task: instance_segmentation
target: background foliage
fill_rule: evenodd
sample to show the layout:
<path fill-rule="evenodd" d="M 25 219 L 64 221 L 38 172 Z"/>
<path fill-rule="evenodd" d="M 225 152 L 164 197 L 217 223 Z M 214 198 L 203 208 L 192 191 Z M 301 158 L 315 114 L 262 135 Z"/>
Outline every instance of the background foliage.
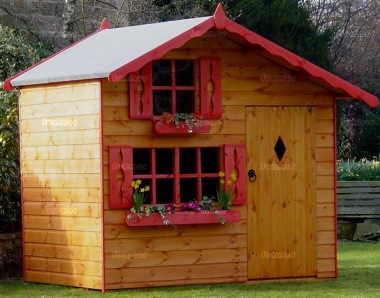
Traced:
<path fill-rule="evenodd" d="M 18 104 L 17 89 L 11 92 L 7 92 L 0 88 L 0 232 L 5 231 L 12 231 L 20 229 L 20 182 L 19 159 L 19 149 Z M 5 28 L 0 25 L 0 83 L 12 75 L 24 69 L 37 61 L 41 58 L 41 45 L 31 46 L 16 30 Z"/>
<path fill-rule="evenodd" d="M 337 166 L 337 181 L 376 181 L 380 180 L 380 171 L 379 160 L 375 156 L 372 160 L 368 160 L 364 158 L 358 161 L 354 160 L 346 160 L 348 161 L 339 160 Z"/>

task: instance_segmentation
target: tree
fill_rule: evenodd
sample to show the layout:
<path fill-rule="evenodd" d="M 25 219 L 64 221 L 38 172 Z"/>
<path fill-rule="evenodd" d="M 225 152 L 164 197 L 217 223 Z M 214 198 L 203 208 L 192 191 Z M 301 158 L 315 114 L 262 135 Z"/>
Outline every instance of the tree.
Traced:
<path fill-rule="evenodd" d="M 264 37 L 272 41 L 306 59 L 328 70 L 332 68 L 329 49 L 331 41 L 334 35 L 334 31 L 331 27 L 319 28 L 312 21 L 309 10 L 303 4 L 301 0 L 230 0 L 225 2 L 230 7 L 229 12 L 235 21 Z"/>
<path fill-rule="evenodd" d="M 19 160 L 19 143 L 18 138 L 19 134 L 18 119 L 18 104 L 17 91 L 8 92 L 4 91 L 0 88 L 0 231 L 10 231 L 19 229 L 20 223 L 20 183 Z M 5 79 L 26 68 L 40 59 L 40 50 L 31 46 L 14 30 L 8 29 L 0 26 L 0 58 L 0 87 Z"/>
<path fill-rule="evenodd" d="M 331 55 L 334 72 L 343 78 L 375 95 L 380 97 L 380 2 L 376 0 L 352 0 L 348 1 L 336 0 L 309 0 L 304 2 L 311 12 L 312 19 L 318 28 L 334 27 L 336 33 L 331 44 Z M 338 105 L 338 157 L 344 159 L 357 157 L 357 158 L 377 156 L 380 152 L 380 137 L 377 131 L 380 120 L 380 109 L 369 109 L 365 104 L 342 101 Z"/>

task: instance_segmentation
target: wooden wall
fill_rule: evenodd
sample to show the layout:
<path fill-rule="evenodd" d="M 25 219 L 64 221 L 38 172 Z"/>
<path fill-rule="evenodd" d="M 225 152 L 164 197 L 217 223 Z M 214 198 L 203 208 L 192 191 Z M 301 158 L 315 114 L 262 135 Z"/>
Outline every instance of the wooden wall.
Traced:
<path fill-rule="evenodd" d="M 253 51 L 248 51 L 230 40 L 218 37 L 195 38 L 182 47 L 167 54 L 164 58 L 176 58 L 195 59 L 200 57 L 217 56 L 222 57 L 222 81 L 223 121 L 213 121 L 210 134 L 206 135 L 186 135 L 182 138 L 160 137 L 152 136 L 152 123 L 148 120 L 129 120 L 128 82 L 122 81 L 116 84 L 109 84 L 105 78 L 102 82 L 103 139 L 103 159 L 105 224 L 104 228 L 105 246 L 105 281 L 107 289 L 151 286 L 227 282 L 242 282 L 247 280 L 247 206 L 234 207 L 242 212 L 242 220 L 238 223 L 227 226 L 217 225 L 204 225 L 173 228 L 169 227 L 127 227 L 125 223 L 125 210 L 109 210 L 108 145 L 128 145 L 143 147 L 198 146 L 217 146 L 227 143 L 245 143 L 246 135 L 245 110 L 246 106 L 262 105 L 305 105 L 316 106 L 317 112 L 316 158 L 317 212 L 317 277 L 335 277 L 336 258 L 335 253 L 334 183 L 334 146 L 333 95 L 325 89 L 303 77 L 292 80 L 293 73 L 277 65 Z M 287 83 L 265 79 L 264 75 L 290 76 Z"/>
<path fill-rule="evenodd" d="M 59 284 L 100 289 L 102 284 L 101 209 L 100 101 L 100 81 L 74 82 L 24 88 L 21 89 L 20 103 L 21 158 L 23 209 L 24 261 L 25 281 Z"/>

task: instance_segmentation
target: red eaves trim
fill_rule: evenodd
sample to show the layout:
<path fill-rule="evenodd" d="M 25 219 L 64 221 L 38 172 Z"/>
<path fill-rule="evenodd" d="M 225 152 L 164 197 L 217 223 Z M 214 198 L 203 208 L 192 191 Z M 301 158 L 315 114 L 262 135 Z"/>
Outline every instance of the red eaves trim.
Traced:
<path fill-rule="evenodd" d="M 184 32 L 175 37 L 167 42 L 148 52 L 134 60 L 109 73 L 108 78 L 109 82 L 116 82 L 122 79 L 127 74 L 138 70 L 147 63 L 160 58 L 169 51 L 175 48 L 179 48 L 180 47 L 191 39 L 195 37 L 201 35 L 198 33 L 205 33 L 214 26 L 214 18 L 210 17 L 203 22 Z"/>
<path fill-rule="evenodd" d="M 7 91 L 11 91 L 14 87 L 11 82 L 14 79 L 34 68 L 39 65 L 51 59 L 57 55 L 70 48 L 101 31 L 105 29 L 109 29 L 109 23 L 107 28 L 105 24 L 109 22 L 107 20 L 103 20 L 102 24 L 98 30 L 81 39 L 74 43 L 59 51 L 44 59 L 24 70 L 9 78 L 4 81 L 3 85 L 3 89 Z"/>
<path fill-rule="evenodd" d="M 359 88 L 344 80 L 321 68 L 302 58 L 253 32 L 242 26 L 226 18 L 225 25 L 225 29 L 229 32 L 237 34 L 244 38 L 251 44 L 260 46 L 265 50 L 272 55 L 280 57 L 292 65 L 305 71 L 313 77 L 321 79 L 334 88 L 340 89 L 355 99 L 361 99 L 371 107 L 376 107 L 378 104 L 378 98 L 375 96 Z"/>

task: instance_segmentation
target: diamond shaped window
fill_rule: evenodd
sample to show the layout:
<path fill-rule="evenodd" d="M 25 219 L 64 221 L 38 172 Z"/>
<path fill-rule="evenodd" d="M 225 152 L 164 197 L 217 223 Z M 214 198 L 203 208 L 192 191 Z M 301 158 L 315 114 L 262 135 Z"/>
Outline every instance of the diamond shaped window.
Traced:
<path fill-rule="evenodd" d="M 279 160 L 280 161 L 281 161 L 285 153 L 286 149 L 285 145 L 280 135 L 275 145 L 274 150 Z"/>

